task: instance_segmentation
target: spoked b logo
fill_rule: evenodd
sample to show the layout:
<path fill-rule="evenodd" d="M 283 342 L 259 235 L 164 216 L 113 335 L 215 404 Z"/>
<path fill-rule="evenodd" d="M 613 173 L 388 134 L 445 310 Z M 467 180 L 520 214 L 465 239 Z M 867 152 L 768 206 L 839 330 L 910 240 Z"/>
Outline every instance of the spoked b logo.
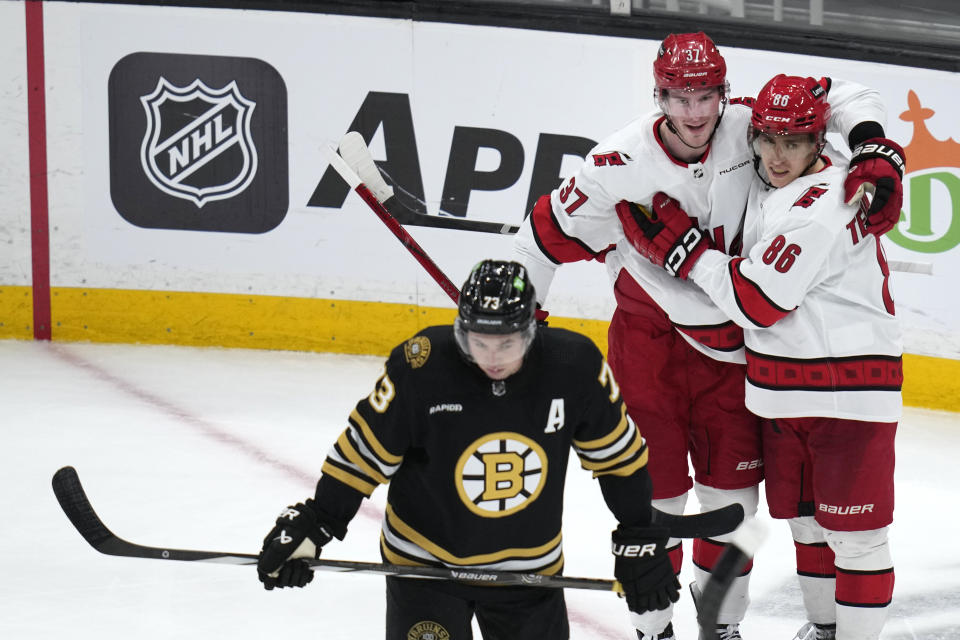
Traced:
<path fill-rule="evenodd" d="M 134 225 L 150 228 L 256 233 L 270 231 L 284 219 L 288 206 L 287 106 L 285 84 L 275 69 L 261 59 L 153 53 L 134 53 L 118 61 L 109 77 L 110 173 L 112 200 L 119 214 Z"/>

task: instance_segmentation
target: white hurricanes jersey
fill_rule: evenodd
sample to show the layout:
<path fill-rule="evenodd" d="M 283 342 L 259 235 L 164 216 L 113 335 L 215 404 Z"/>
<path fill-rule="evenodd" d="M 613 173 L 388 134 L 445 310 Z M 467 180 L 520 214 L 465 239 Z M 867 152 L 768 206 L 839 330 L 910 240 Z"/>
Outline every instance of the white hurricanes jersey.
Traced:
<path fill-rule="evenodd" d="M 830 165 L 819 172 L 799 178 L 781 189 L 770 189 L 757 178 L 751 188 L 743 237 L 745 258 L 731 257 L 715 250 L 707 251 L 693 268 L 689 277 L 706 292 L 724 313 L 745 329 L 747 363 L 746 408 L 766 418 L 822 416 L 843 419 L 888 422 L 898 421 L 901 414 L 902 354 L 901 332 L 888 282 L 889 272 L 879 238 L 865 231 L 865 212 L 843 202 L 844 165 Z"/>
<path fill-rule="evenodd" d="M 633 293 L 639 306 L 648 305 L 651 298 L 692 346 L 718 360 L 744 362 L 742 332 L 703 292 L 671 276 L 637 252 L 625 238 L 614 206 L 624 199 L 650 208 L 653 195 L 661 190 L 679 201 L 681 206 L 713 240 L 716 246 L 731 254 L 738 254 L 747 194 L 754 177 L 753 154 L 746 139 L 752 101 L 732 100 L 727 106 L 708 149 L 700 161 L 689 165 L 670 156 L 659 136 L 658 127 L 665 117 L 658 111 L 637 118 L 593 147 L 578 171 L 551 193 L 548 208 L 543 198 L 522 225 L 515 242 L 515 258 L 527 267 L 541 303 L 545 301 L 556 267 L 565 262 L 603 257 L 614 283 L 624 269 L 630 278 L 617 289 L 617 305 L 629 312 Z M 871 120 L 884 123 L 885 113 L 877 92 L 853 83 L 834 81 L 829 94 L 833 113 L 831 128 L 845 138 L 856 123 Z"/>

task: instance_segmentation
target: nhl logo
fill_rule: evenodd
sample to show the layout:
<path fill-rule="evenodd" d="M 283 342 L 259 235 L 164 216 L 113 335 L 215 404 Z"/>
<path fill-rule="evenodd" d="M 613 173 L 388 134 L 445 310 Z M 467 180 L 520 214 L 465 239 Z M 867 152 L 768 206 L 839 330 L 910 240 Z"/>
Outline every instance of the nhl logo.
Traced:
<path fill-rule="evenodd" d="M 144 172 L 152 184 L 169 195 L 191 201 L 199 208 L 208 202 L 230 198 L 242 192 L 251 184 L 257 171 L 258 160 L 250 129 L 251 119 L 256 103 L 242 97 L 235 80 L 220 89 L 211 89 L 198 78 L 186 87 L 174 86 L 161 76 L 155 91 L 139 98 L 146 113 L 146 130 L 141 147 L 140 159 Z"/>

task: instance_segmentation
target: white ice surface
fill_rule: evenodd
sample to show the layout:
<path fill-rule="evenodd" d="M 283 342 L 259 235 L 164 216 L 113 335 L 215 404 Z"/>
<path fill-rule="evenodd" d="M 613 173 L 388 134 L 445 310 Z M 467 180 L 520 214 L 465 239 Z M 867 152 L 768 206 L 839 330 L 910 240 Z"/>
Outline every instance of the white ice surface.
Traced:
<path fill-rule="evenodd" d="M 49 484 L 53 472 L 67 464 L 77 468 L 96 511 L 116 534 L 136 543 L 165 547 L 255 553 L 281 507 L 311 495 L 321 463 L 355 402 L 369 392 L 382 363 L 380 358 L 283 352 L 0 341 L 0 618 L 0 638 L 32 639 L 309 638 L 327 640 L 383 637 L 383 578 L 320 572 L 306 589 L 264 592 L 250 567 L 118 558 L 97 554 L 76 532 L 59 509 Z M 960 415 L 908 409 L 898 435 L 896 519 L 891 534 L 898 583 L 884 639 L 960 639 L 960 529 L 954 475 L 960 451 Z M 745 640 L 788 640 L 804 621 L 787 525 L 770 520 L 762 503 L 761 514 L 769 526 L 769 537 L 757 555 L 752 586 L 753 603 L 742 629 Z M 572 463 L 568 481 L 565 526 L 566 575 L 609 578 L 613 570 L 608 541 L 613 522 L 590 475 Z M 624 602 L 610 593 L 568 590 L 572 639 L 633 639 Z M 381 487 L 355 520 L 345 541 L 332 543 L 323 552 L 327 558 L 378 561 L 377 538 L 385 491 Z M 675 624 L 680 640 L 697 638 L 692 606 L 686 592 L 676 611 Z M 692 579 L 688 562 L 681 577 L 684 585 Z"/>

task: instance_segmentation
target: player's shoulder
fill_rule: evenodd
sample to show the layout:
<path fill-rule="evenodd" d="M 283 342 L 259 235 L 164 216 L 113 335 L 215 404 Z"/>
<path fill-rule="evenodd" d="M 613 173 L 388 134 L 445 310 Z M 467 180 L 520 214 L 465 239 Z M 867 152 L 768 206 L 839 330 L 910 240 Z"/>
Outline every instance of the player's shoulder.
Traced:
<path fill-rule="evenodd" d="M 425 372 L 435 370 L 446 366 L 452 354 L 455 354 L 455 344 L 452 325 L 438 325 L 425 328 L 395 347 L 391 352 L 388 361 L 388 366 L 394 373 L 407 372 Z"/>
<path fill-rule="evenodd" d="M 553 327 L 544 327 L 539 329 L 541 346 L 545 355 L 544 359 L 548 366 L 560 368 L 573 367 L 579 367 L 589 363 L 599 363 L 603 357 L 600 350 L 590 337 L 580 333 L 565 329 Z"/>

